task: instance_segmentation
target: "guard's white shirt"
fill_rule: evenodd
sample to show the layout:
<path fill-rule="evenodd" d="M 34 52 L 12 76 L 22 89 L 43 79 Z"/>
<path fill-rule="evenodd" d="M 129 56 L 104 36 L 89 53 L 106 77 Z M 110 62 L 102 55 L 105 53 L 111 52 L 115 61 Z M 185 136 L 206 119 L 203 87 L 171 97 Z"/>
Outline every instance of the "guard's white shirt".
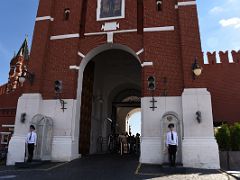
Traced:
<path fill-rule="evenodd" d="M 166 143 L 167 147 L 169 145 L 177 145 L 178 147 L 178 136 L 176 132 L 174 131 L 169 131 L 166 135 Z M 173 135 L 173 141 L 172 138 L 172 133 Z"/>
<path fill-rule="evenodd" d="M 26 143 L 29 144 L 35 144 L 36 146 L 37 138 L 37 134 L 34 132 L 29 132 L 27 135 L 26 139 Z"/>

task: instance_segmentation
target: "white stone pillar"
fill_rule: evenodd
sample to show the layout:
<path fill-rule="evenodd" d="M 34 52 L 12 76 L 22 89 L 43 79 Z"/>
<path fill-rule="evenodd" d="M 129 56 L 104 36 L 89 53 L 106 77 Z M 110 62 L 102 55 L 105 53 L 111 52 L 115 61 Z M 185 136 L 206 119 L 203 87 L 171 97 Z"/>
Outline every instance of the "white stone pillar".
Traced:
<path fill-rule="evenodd" d="M 42 99 L 41 94 L 23 94 L 18 100 L 16 117 L 15 120 L 15 124 L 14 133 L 9 143 L 8 149 L 7 164 L 8 165 L 14 165 L 16 161 L 17 162 L 24 162 L 25 156 L 25 144 L 26 136 L 29 130 L 29 127 L 32 117 L 40 112 L 39 111 L 41 105 Z M 21 122 L 21 115 L 22 113 L 26 113 L 26 119 L 25 123 Z"/>
<path fill-rule="evenodd" d="M 212 111 L 211 96 L 207 89 L 196 88 L 194 89 L 185 89 L 182 95 L 183 120 L 184 137 L 183 139 L 182 150 L 183 166 L 186 167 L 200 168 L 213 169 L 220 169 L 219 157 L 219 153 L 218 146 L 215 139 L 214 135 L 213 122 Z M 200 124 L 196 118 L 196 114 L 197 110 L 201 112 L 202 120 Z"/>

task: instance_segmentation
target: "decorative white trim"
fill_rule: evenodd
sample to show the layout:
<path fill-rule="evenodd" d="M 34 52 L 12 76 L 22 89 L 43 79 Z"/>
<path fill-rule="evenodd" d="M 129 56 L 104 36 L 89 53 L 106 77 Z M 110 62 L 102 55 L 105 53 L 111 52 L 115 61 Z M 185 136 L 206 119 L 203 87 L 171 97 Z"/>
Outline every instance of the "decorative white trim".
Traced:
<path fill-rule="evenodd" d="M 14 128 L 16 126 L 14 125 L 7 125 L 3 124 L 2 127 L 9 128 Z"/>
<path fill-rule="evenodd" d="M 137 53 L 136 51 L 136 54 L 139 55 L 144 52 L 144 48 L 140 49 Z"/>
<path fill-rule="evenodd" d="M 143 67 L 148 66 L 153 66 L 153 62 L 143 62 L 141 66 Z"/>
<path fill-rule="evenodd" d="M 41 21 L 46 20 L 55 21 L 53 20 L 55 19 L 50 16 L 41 16 L 43 17 L 38 17 L 37 16 L 36 21 Z"/>
<path fill-rule="evenodd" d="M 109 43 L 113 43 L 113 40 L 114 36 L 113 32 L 108 32 L 107 35 L 107 42 Z"/>
<path fill-rule="evenodd" d="M 86 56 L 82 53 L 78 51 L 78 55 L 83 58 Z"/>
<path fill-rule="evenodd" d="M 116 19 L 120 19 L 125 18 L 125 0 L 122 0 L 122 9 L 121 16 L 114 17 L 100 18 L 101 4 L 101 0 L 98 0 L 97 4 L 96 17 L 97 21 L 111 20 Z"/>
<path fill-rule="evenodd" d="M 69 66 L 69 69 L 72 70 L 79 70 L 80 68 L 80 67 L 76 65 L 73 65 Z"/>
<path fill-rule="evenodd" d="M 116 22 L 104 22 L 106 23 L 102 25 L 101 30 L 106 31 L 114 31 L 120 28 L 120 24 Z"/>
<path fill-rule="evenodd" d="M 154 27 L 144 28 L 144 32 L 150 32 L 165 31 L 174 31 L 174 26 L 166 26 L 162 27 Z"/>
<path fill-rule="evenodd" d="M 0 132 L 1 135 L 10 135 L 12 133 L 10 132 Z"/>
<path fill-rule="evenodd" d="M 137 32 L 137 29 L 131 29 L 127 30 L 123 30 L 113 31 L 114 34 L 120 33 L 124 33 Z M 103 35 L 108 33 L 110 32 L 94 32 L 90 33 L 86 33 L 83 35 L 88 36 L 99 35 Z"/>
<path fill-rule="evenodd" d="M 61 35 L 51 36 L 50 39 L 51 40 L 67 39 L 72 38 L 79 38 L 80 36 L 80 34 L 76 33 L 78 34 L 69 34 Z"/>
<path fill-rule="evenodd" d="M 165 26 L 161 27 L 152 27 L 144 28 L 144 32 L 150 32 L 165 31 L 174 31 L 175 27 L 174 29 L 174 26 Z M 137 29 L 129 29 L 127 30 L 121 30 L 111 32 L 114 34 L 122 33 L 126 33 L 137 32 Z M 110 32 L 93 32 L 91 33 L 86 33 L 83 35 L 87 36 L 102 35 L 109 33 Z"/>
<path fill-rule="evenodd" d="M 127 30 L 122 30 L 116 31 L 113 33 L 126 33 L 133 32 L 137 32 L 137 29 L 131 29 Z"/>
<path fill-rule="evenodd" d="M 175 9 L 178 9 L 178 5 L 175 5 Z"/>
<path fill-rule="evenodd" d="M 178 2 L 178 7 L 181 6 L 187 6 L 196 5 L 196 1 L 188 1 L 186 2 Z"/>

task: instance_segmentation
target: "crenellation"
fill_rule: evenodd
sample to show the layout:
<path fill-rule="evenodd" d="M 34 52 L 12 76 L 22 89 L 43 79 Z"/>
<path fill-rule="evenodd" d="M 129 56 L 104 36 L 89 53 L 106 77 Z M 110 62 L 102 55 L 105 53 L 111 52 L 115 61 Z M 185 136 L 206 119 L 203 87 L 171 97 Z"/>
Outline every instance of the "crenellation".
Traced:
<path fill-rule="evenodd" d="M 226 64 L 229 63 L 228 51 L 223 52 L 225 51 L 220 51 L 219 54 L 220 59 L 220 63 Z"/>
<path fill-rule="evenodd" d="M 211 52 L 207 52 L 208 64 L 216 64 L 217 61 L 216 56 L 216 51 L 212 52 L 211 54 Z"/>
<path fill-rule="evenodd" d="M 226 64 L 239 63 L 240 61 L 240 50 L 238 51 L 233 50 L 233 52 L 232 50 L 230 55 L 229 51 L 220 51 L 217 53 L 216 51 L 212 52 L 203 53 L 204 60 L 205 64 L 212 64 L 210 65 L 219 64 Z"/>
<path fill-rule="evenodd" d="M 234 51 L 231 51 L 232 56 L 234 64 L 235 63 L 239 63 L 240 61 L 240 50 L 238 51 L 232 50 Z"/>

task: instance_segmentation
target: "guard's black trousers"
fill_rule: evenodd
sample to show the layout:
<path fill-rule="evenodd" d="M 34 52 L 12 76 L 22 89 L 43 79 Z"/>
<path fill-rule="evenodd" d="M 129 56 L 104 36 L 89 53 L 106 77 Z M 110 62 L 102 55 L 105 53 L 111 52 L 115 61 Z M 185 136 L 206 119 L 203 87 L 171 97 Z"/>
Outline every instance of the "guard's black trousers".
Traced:
<path fill-rule="evenodd" d="M 171 166 L 175 166 L 176 156 L 177 149 L 177 145 L 169 145 L 168 149 L 169 155 L 169 162 Z"/>
<path fill-rule="evenodd" d="M 26 161 L 31 162 L 32 162 L 34 149 L 34 144 L 28 144 L 28 160 Z"/>

